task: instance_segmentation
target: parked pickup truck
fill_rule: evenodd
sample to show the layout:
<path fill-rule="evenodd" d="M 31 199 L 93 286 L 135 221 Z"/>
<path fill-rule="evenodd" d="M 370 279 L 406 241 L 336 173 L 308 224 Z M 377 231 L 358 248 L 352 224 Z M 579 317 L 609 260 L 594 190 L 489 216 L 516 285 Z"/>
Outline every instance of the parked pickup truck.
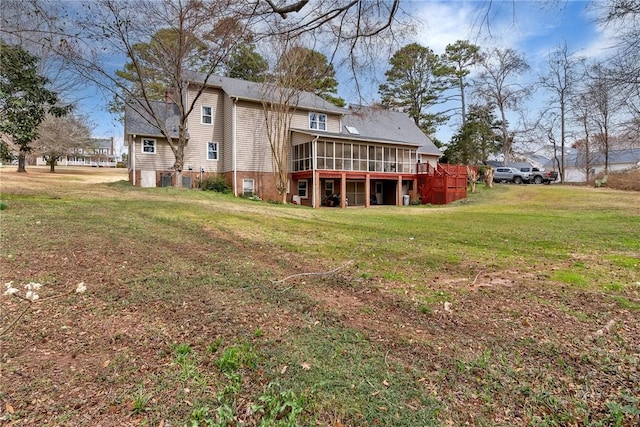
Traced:
<path fill-rule="evenodd" d="M 537 168 L 532 168 L 526 167 L 524 168 L 520 168 L 520 171 L 524 173 L 528 176 L 528 182 L 538 184 L 549 184 L 556 181 L 558 177 L 558 171 L 541 171 Z"/>
<path fill-rule="evenodd" d="M 494 172 L 493 181 L 497 183 L 502 183 L 511 182 L 517 184 L 528 183 L 530 179 L 529 173 L 523 172 L 519 169 L 512 167 L 497 167 Z"/>

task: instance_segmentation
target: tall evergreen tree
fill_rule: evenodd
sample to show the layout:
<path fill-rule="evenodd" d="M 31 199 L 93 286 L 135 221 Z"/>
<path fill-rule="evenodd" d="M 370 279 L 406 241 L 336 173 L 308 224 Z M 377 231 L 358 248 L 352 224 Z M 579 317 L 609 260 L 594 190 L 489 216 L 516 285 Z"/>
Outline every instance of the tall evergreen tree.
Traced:
<path fill-rule="evenodd" d="M 318 51 L 300 46 L 294 46 L 285 52 L 284 56 L 279 62 L 276 74 L 285 75 L 289 85 L 294 89 L 311 92 L 332 103 L 337 106 L 343 106 L 347 103 L 337 95 L 338 82 L 335 77 L 335 70 L 332 64 L 329 63 L 327 57 Z"/>
<path fill-rule="evenodd" d="M 473 66 L 479 62 L 481 58 L 479 46 L 473 44 L 468 41 L 459 40 L 454 43 L 446 46 L 444 55 L 442 57 L 444 64 L 448 67 L 447 71 L 452 87 L 456 87 L 459 91 L 461 110 L 462 125 L 464 126 L 467 114 L 466 101 L 466 94 L 465 89 L 467 85 L 465 79 L 470 73 Z"/>
<path fill-rule="evenodd" d="M 488 159 L 489 155 L 498 153 L 502 148 L 501 124 L 488 106 L 476 106 L 472 105 L 465 123 L 453 137 L 451 142 L 443 154 L 449 163 L 459 163 L 469 165 L 485 164 Z"/>
<path fill-rule="evenodd" d="M 379 86 L 379 92 L 382 97 L 381 104 L 387 108 L 396 109 L 407 113 L 426 134 L 431 135 L 436 131 L 437 127 L 448 118 L 441 112 L 432 113 L 428 112 L 430 108 L 442 102 L 441 95 L 447 87 L 445 76 L 448 70 L 442 63 L 440 58 L 429 48 L 413 42 L 397 51 L 390 59 L 391 68 L 385 73 L 387 82 Z"/>
<path fill-rule="evenodd" d="M 230 56 L 230 60 L 228 64 L 226 73 L 229 77 L 256 82 L 264 82 L 268 68 L 268 61 L 260 55 L 255 49 L 255 45 L 251 43 L 246 43 L 239 46 Z"/>

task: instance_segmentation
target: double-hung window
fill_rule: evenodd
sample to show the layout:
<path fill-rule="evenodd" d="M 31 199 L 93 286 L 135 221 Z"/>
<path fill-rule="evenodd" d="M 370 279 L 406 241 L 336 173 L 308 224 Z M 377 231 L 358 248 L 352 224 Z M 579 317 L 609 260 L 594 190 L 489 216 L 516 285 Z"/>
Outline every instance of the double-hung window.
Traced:
<path fill-rule="evenodd" d="M 156 152 L 156 140 L 154 139 L 143 139 L 142 142 L 142 152 L 144 153 L 151 154 L 155 154 Z"/>
<path fill-rule="evenodd" d="M 254 179 L 243 179 L 243 194 L 246 198 L 246 196 L 251 196 L 255 194 L 255 183 Z"/>
<path fill-rule="evenodd" d="M 207 145 L 207 160 L 218 160 L 218 143 L 214 142 L 208 142 Z"/>
<path fill-rule="evenodd" d="M 212 114 L 213 110 L 212 107 L 208 106 L 202 106 L 202 113 L 201 120 L 202 124 L 212 124 Z"/>
<path fill-rule="evenodd" d="M 310 112 L 309 115 L 309 128 L 318 130 L 327 131 L 327 115 L 322 113 Z"/>
<path fill-rule="evenodd" d="M 305 199 L 308 198 L 308 191 L 307 193 L 308 185 L 308 180 L 304 179 L 302 179 L 298 181 L 298 196 Z"/>

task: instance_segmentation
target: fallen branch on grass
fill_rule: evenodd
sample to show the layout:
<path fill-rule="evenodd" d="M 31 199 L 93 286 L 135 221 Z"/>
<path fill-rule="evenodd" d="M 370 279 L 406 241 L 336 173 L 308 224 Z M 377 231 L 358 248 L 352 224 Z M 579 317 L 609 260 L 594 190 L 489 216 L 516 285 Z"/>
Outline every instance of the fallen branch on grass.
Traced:
<path fill-rule="evenodd" d="M 13 286 L 13 282 L 9 282 L 4 284 L 6 289 L 4 293 L 5 296 L 14 297 L 20 300 L 28 302 L 28 304 L 19 315 L 4 328 L 0 332 L 0 338 L 1 338 L 8 334 L 17 324 L 31 307 L 36 303 L 40 304 L 46 301 L 74 294 L 75 293 L 84 293 L 86 290 L 86 286 L 83 281 L 77 285 L 75 289 L 69 291 L 64 293 L 43 298 L 40 298 L 37 292 L 43 285 L 39 283 L 31 282 L 24 285 L 25 291 L 25 295 L 20 295 L 20 290 Z"/>
<path fill-rule="evenodd" d="M 332 274 L 344 268 L 354 262 L 353 258 L 342 265 L 336 268 L 329 271 L 323 272 L 300 273 L 288 276 L 280 280 L 272 281 L 273 284 L 280 284 L 285 282 L 290 279 L 298 277 L 309 276 L 324 276 Z"/>
<path fill-rule="evenodd" d="M 471 287 L 469 288 L 473 288 L 481 274 L 485 271 L 484 270 L 480 270 L 475 277 L 473 281 L 469 286 Z"/>

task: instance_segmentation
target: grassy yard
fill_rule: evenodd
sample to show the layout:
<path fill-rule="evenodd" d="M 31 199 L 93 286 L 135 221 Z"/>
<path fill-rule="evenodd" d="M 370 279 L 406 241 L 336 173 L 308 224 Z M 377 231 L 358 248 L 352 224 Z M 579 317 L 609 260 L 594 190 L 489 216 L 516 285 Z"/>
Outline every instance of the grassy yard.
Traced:
<path fill-rule="evenodd" d="M 0 213 L 0 285 L 11 281 L 24 298 L 29 281 L 42 284 L 35 302 L 0 294 L 0 425 L 33 426 L 377 426 L 555 426 L 635 426 L 640 421 L 640 193 L 582 187 L 497 185 L 451 205 L 330 209 L 313 209 L 248 201 L 214 193 L 163 188 L 131 188 L 121 170 L 61 170 L 53 175 L 34 168 L 20 175 L 5 167 L 0 170 L 0 201 L 7 205 Z M 86 293 L 73 293 L 80 281 L 87 285 Z"/>

